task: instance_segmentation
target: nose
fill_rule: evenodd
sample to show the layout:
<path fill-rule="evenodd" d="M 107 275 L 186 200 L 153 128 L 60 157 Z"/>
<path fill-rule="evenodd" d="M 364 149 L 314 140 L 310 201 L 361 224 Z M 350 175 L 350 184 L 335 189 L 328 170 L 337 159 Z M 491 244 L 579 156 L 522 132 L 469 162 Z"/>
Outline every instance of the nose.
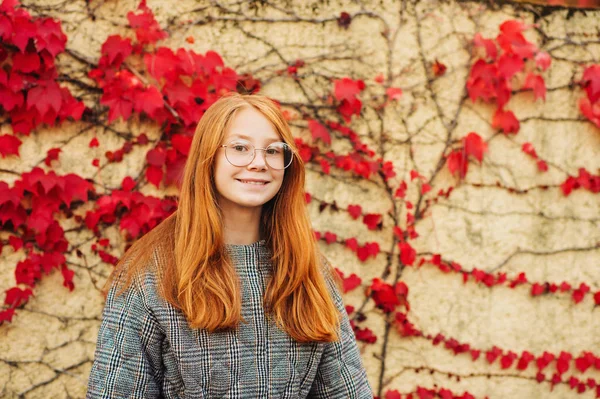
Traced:
<path fill-rule="evenodd" d="M 266 150 L 262 149 L 255 149 L 254 156 L 253 160 L 252 161 L 248 166 L 249 169 L 254 169 L 265 170 L 267 169 L 266 158 Z"/>

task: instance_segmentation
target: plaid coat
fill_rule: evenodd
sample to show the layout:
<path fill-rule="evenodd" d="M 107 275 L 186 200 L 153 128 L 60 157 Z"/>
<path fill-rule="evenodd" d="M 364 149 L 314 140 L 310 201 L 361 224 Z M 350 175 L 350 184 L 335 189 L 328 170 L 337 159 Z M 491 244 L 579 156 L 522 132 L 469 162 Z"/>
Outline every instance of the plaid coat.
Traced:
<path fill-rule="evenodd" d="M 131 287 L 117 298 L 114 285 L 110 290 L 106 301 L 88 386 L 87 398 L 338 398 L 373 398 L 352 330 L 339 292 L 330 275 L 326 277 L 336 305 L 342 315 L 340 340 L 332 343 L 297 343 L 265 316 L 262 300 L 271 268 L 270 251 L 262 240 L 248 245 L 227 245 L 227 249 L 239 275 L 243 292 L 242 317 L 249 323 L 241 323 L 237 330 L 209 333 L 204 330 L 189 328 L 185 316 L 159 296 L 156 289 L 156 274 L 148 272 L 136 279 Z M 153 262 L 161 262 L 156 255 Z"/>

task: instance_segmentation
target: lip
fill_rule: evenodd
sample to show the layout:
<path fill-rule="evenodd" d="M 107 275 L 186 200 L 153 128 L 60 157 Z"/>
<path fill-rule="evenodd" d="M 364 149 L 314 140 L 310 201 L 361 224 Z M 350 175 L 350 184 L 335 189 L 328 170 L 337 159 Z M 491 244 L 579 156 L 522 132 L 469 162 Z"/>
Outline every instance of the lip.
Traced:
<path fill-rule="evenodd" d="M 269 182 L 269 181 L 261 179 L 254 179 L 248 178 L 250 179 L 235 179 L 243 183 L 243 181 L 254 182 L 270 183 Z"/>
<path fill-rule="evenodd" d="M 239 179 L 235 179 L 242 184 L 247 188 L 254 188 L 258 189 L 259 188 L 266 187 L 270 182 L 265 180 L 255 179 L 242 179 L 245 180 Z M 246 183 L 244 181 L 252 182 L 261 182 L 265 184 L 258 184 Z"/>

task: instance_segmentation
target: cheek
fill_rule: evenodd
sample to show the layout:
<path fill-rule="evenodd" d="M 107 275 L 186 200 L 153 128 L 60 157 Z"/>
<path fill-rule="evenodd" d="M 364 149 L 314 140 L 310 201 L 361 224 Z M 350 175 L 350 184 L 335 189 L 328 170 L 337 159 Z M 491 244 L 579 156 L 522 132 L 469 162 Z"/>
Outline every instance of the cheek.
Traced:
<path fill-rule="evenodd" d="M 214 176 L 215 180 L 217 180 L 226 176 L 230 173 L 229 166 L 230 166 L 229 162 L 225 159 L 225 157 L 219 154 L 215 159 L 214 164 Z"/>
<path fill-rule="evenodd" d="M 221 193 L 223 189 L 226 189 L 228 184 L 226 180 L 230 173 L 228 169 L 227 161 L 218 157 L 216 157 L 214 165 L 213 180 L 216 188 L 219 193 Z M 225 163 L 222 162 L 225 161 Z"/>
<path fill-rule="evenodd" d="M 278 192 L 280 190 L 283 184 L 284 178 L 284 174 L 282 173 L 272 177 L 276 180 L 276 184 L 277 190 Z"/>

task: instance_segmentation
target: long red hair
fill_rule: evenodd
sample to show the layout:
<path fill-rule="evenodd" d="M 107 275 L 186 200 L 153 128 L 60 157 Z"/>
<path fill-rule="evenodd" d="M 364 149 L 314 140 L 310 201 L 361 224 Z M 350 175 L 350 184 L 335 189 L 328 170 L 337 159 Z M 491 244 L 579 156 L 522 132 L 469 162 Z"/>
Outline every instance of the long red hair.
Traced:
<path fill-rule="evenodd" d="M 130 286 L 135 275 L 148 269 L 150 265 L 161 265 L 156 271 L 160 275 L 158 290 L 162 297 L 185 315 L 191 328 L 206 329 L 210 332 L 237 327 L 241 320 L 241 288 L 239 278 L 225 250 L 221 215 L 216 203 L 216 188 L 214 182 L 214 159 L 230 122 L 239 110 L 245 107 L 254 107 L 269 120 L 285 142 L 297 153 L 297 148 L 288 125 L 276 104 L 265 96 L 231 94 L 220 98 L 205 112 L 196 129 L 184 170 L 177 211 L 133 244 L 120 260 L 105 287 L 109 287 L 115 280 L 120 287 L 119 295 Z M 330 294 L 323 274 L 335 275 L 330 266 L 322 262 L 306 210 L 304 193 L 305 169 L 302 159 L 295 155 L 291 165 L 286 169 L 282 185 L 277 195 L 263 206 L 260 227 L 272 256 L 273 271 L 264 296 L 265 309 L 278 326 L 299 342 L 321 341 L 329 342 L 338 340 L 339 314 Z M 154 256 L 158 257 L 158 262 L 150 260 Z"/>

